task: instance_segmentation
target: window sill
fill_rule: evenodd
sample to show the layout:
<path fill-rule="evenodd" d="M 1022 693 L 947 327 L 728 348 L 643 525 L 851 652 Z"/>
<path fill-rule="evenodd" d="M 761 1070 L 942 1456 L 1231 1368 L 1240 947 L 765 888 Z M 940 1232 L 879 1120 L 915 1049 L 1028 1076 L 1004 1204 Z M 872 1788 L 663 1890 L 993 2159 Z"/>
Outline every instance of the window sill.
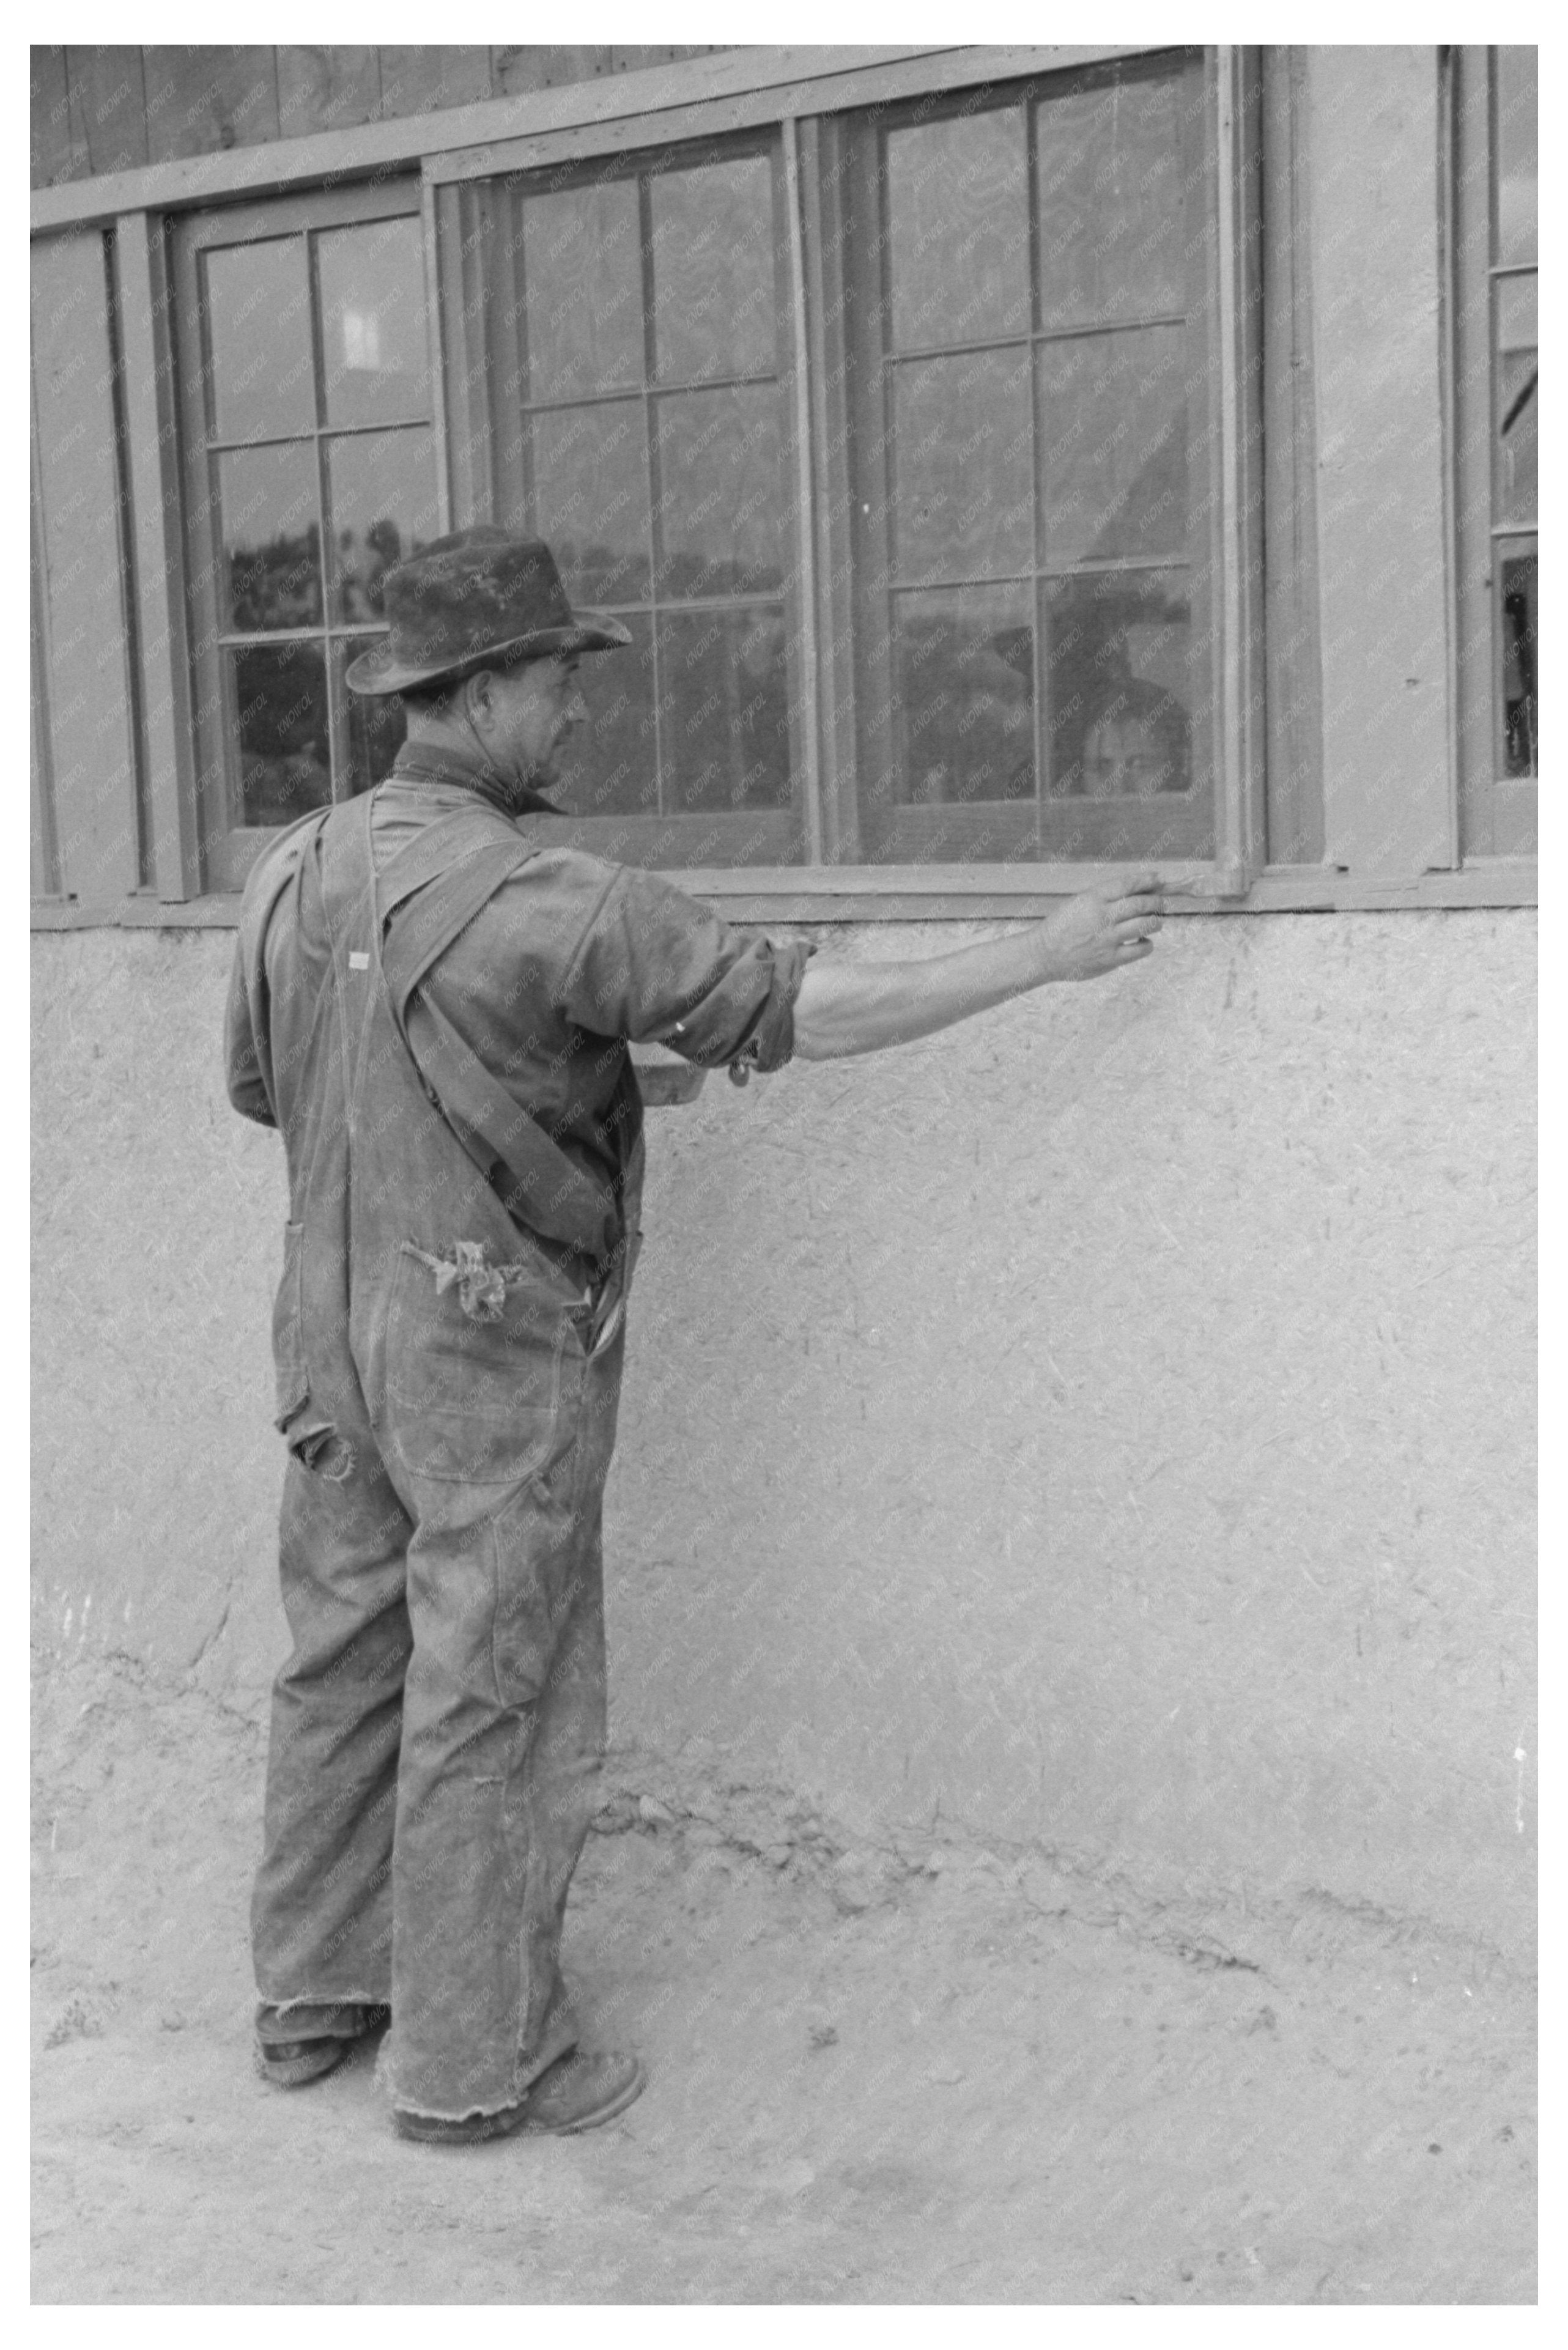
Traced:
<path fill-rule="evenodd" d="M 1130 868 L 1085 867 L 1077 872 L 999 868 L 710 870 L 670 869 L 662 877 L 736 921 L 816 922 L 932 921 L 1022 918 L 1048 910 L 1061 897 Z M 1210 875 L 1187 868 L 1169 872 L 1172 913 L 1179 915 L 1535 907 L 1538 903 L 1538 866 L 1535 858 L 1472 858 L 1463 868 L 1409 877 L 1361 877 L 1330 866 L 1269 866 L 1243 897 L 1216 897 Z M 31 928 L 57 931 L 108 928 L 228 930 L 237 928 L 242 900 L 238 893 L 216 893 L 182 902 L 161 902 L 149 895 L 90 905 L 73 899 L 34 899 Z"/>

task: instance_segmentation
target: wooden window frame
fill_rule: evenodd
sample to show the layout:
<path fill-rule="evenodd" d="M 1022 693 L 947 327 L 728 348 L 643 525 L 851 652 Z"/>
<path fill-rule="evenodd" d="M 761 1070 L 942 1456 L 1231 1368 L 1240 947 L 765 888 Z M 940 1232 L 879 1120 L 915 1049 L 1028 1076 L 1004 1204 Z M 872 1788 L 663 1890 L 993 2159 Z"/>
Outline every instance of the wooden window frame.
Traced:
<path fill-rule="evenodd" d="M 433 191 L 442 181 L 575 161 L 744 126 L 782 125 L 806 292 L 797 321 L 797 374 L 813 427 L 800 447 L 801 505 L 811 516 L 802 587 L 820 625 L 803 638 L 817 723 L 805 742 L 810 805 L 820 811 L 823 854 L 836 854 L 836 812 L 853 768 L 843 647 L 831 634 L 832 599 L 848 553 L 829 492 L 836 462 L 826 390 L 842 354 L 820 267 L 835 198 L 816 171 L 824 119 L 842 110 L 1147 53 L 1143 45 L 759 47 L 415 117 L 200 156 L 32 192 L 29 220 L 35 239 L 98 224 L 109 229 L 121 341 L 130 515 L 131 610 L 148 685 L 143 713 L 156 889 L 108 903 L 36 903 L 38 926 L 232 926 L 239 900 L 209 888 L 203 876 L 190 708 L 192 667 L 181 503 L 170 247 L 180 219 L 200 208 L 368 182 L 403 169 L 421 179 L 428 294 L 435 289 Z M 1257 203 L 1256 52 L 1220 49 L 1215 81 L 1229 162 L 1219 177 L 1232 377 L 1233 505 L 1225 534 L 1241 556 L 1222 576 L 1227 608 L 1232 784 L 1226 795 L 1228 866 L 1193 876 L 1192 911 L 1530 905 L 1537 897 L 1534 857 L 1474 857 L 1452 870 L 1361 874 L 1322 863 L 1322 749 L 1313 723 L 1317 684 L 1310 433 L 1311 322 L 1306 277 L 1282 298 L 1300 265 L 1294 223 L 1298 96 L 1287 84 L 1307 52 L 1262 51 L 1268 194 Z M 785 868 L 775 876 L 681 868 L 671 877 L 736 920 L 855 920 L 1021 916 L 1097 879 L 1096 868 L 1077 861 L 1064 868 Z M 1263 460 L 1269 464 L 1271 619 L 1265 706 L 1256 542 Z M 1273 385 L 1262 449 L 1256 427 L 1259 342 Z M 1264 864 L 1261 728 L 1270 728 L 1268 849 L 1280 863 Z M 431 390 L 437 446 L 444 452 L 446 386 L 438 367 Z M 59 888 L 47 825 L 37 880 Z M 49 750 L 42 737 L 36 763 L 46 799 Z M 1260 265 L 1271 282 L 1267 307 L 1258 302 Z"/>
<path fill-rule="evenodd" d="M 1092 50 L 971 52 L 968 62 L 944 57 L 942 72 L 901 70 L 879 89 L 796 87 L 786 109 L 771 91 L 753 92 L 742 106 L 693 105 L 616 122 L 613 135 L 566 130 L 425 159 L 427 186 L 557 168 L 563 175 L 618 148 L 628 155 L 737 130 L 777 128 L 783 140 L 790 212 L 796 464 L 800 482 L 796 567 L 810 623 L 800 631 L 807 710 L 804 735 L 807 848 L 823 861 L 786 866 L 667 868 L 671 880 L 729 909 L 766 910 L 783 919 L 864 918 L 867 908 L 898 915 L 1029 910 L 1054 899 L 1131 872 L 1148 861 L 1132 858 L 865 865 L 838 860 L 856 837 L 857 753 L 851 653 L 855 567 L 841 421 L 830 412 L 826 386 L 844 380 L 844 320 L 833 281 L 844 269 L 831 148 L 835 113 L 971 89 L 1035 91 L 1054 75 L 1125 57 L 1166 54 L 1168 43 Z M 1256 249 L 1240 225 L 1259 209 L 1258 70 L 1253 53 L 1223 47 L 1205 51 L 1202 64 L 1213 223 L 1209 296 L 1217 418 L 1209 556 L 1213 654 L 1215 847 L 1212 857 L 1159 860 L 1174 889 L 1197 899 L 1241 899 L 1259 878 L 1264 862 L 1260 382 Z M 616 852 L 639 844 L 633 826 L 541 821 L 542 833 Z M 447 350 L 444 371 L 448 400 L 464 397 Z"/>
<path fill-rule="evenodd" d="M 514 479 L 504 479 L 504 456 L 495 452 L 494 385 L 518 373 L 516 343 L 497 351 L 478 294 L 483 272 L 482 220 L 464 212 L 463 197 L 494 179 L 525 197 L 540 172 L 550 194 L 607 179 L 637 184 L 641 207 L 643 177 L 716 160 L 711 141 L 669 141 L 562 164 L 455 178 L 437 186 L 435 213 L 436 286 L 426 293 L 440 310 L 441 371 L 448 393 L 448 418 L 460 411 L 463 429 L 442 442 L 447 509 L 475 522 L 493 521 L 497 504 L 527 504 L 532 461 L 521 442 Z M 809 571 L 802 549 L 800 478 L 804 396 L 794 323 L 797 308 L 798 241 L 790 231 L 794 198 L 787 137 L 765 125 L 743 130 L 723 147 L 722 158 L 766 160 L 772 171 L 778 339 L 774 376 L 782 401 L 781 470 L 792 484 L 786 513 L 787 558 L 781 586 L 736 598 L 670 598 L 659 589 L 650 535 L 649 594 L 645 602 L 583 599 L 628 621 L 647 616 L 656 640 L 659 621 L 673 613 L 753 604 L 782 605 L 786 641 L 805 650 Z M 676 879 L 689 868 L 677 864 L 660 868 L 660 853 L 676 850 L 696 832 L 717 852 L 761 832 L 783 847 L 792 834 L 812 847 L 812 709 L 809 666 L 804 659 L 791 663 L 788 691 L 791 798 L 788 806 L 735 814 L 722 810 L 535 819 L 542 837 L 593 854 L 666 870 Z M 649 348 L 640 384 L 565 402 L 522 403 L 523 412 L 620 400 L 642 403 L 651 465 L 649 535 L 659 527 L 658 439 L 652 418 L 658 401 L 703 388 L 660 381 Z M 651 251 L 648 219 L 642 217 L 644 337 L 652 331 Z M 463 320 L 480 317 L 476 377 L 473 343 L 459 348 Z M 654 721 L 662 727 L 656 651 Z M 770 869 L 799 873 L 812 868 L 798 863 Z"/>
<path fill-rule="evenodd" d="M 1496 521 L 1493 484 L 1499 426 L 1492 309 L 1501 279 L 1534 275 L 1539 265 L 1494 264 L 1496 61 L 1491 47 L 1463 46 L 1449 52 L 1448 121 L 1450 144 L 1448 172 L 1451 323 L 1448 344 L 1454 481 L 1453 568 L 1459 854 L 1467 868 L 1487 860 L 1528 858 L 1536 854 L 1539 779 L 1501 774 L 1497 753 L 1501 732 L 1502 650 L 1494 572 L 1511 541 L 1538 546 L 1538 525 Z"/>
<path fill-rule="evenodd" d="M 366 185 L 307 192 L 194 213 L 175 225 L 172 244 L 190 634 L 188 642 L 194 728 L 192 788 L 197 812 L 199 871 L 204 886 L 233 893 L 278 828 L 232 822 L 235 796 L 223 671 L 229 640 L 241 637 L 260 642 L 321 644 L 335 779 L 347 759 L 348 712 L 334 674 L 334 650 L 346 639 L 375 639 L 374 626 L 335 621 L 327 581 L 320 624 L 288 631 L 236 631 L 224 626 L 221 607 L 223 559 L 213 471 L 213 451 L 231 444 L 208 436 L 204 388 L 211 357 L 200 283 L 202 255 L 285 237 L 393 219 L 412 219 L 424 237 L 422 189 L 417 176 L 402 173 Z M 358 428 L 335 426 L 318 416 L 307 438 L 314 452 L 318 497 L 323 494 L 324 442 L 341 432 L 393 431 L 403 419 Z M 427 356 L 431 367 L 429 429 L 434 441 L 440 421 L 433 391 L 436 340 L 428 311 L 429 255 L 425 255 Z M 438 514 L 445 514 L 445 473 L 437 444 Z"/>

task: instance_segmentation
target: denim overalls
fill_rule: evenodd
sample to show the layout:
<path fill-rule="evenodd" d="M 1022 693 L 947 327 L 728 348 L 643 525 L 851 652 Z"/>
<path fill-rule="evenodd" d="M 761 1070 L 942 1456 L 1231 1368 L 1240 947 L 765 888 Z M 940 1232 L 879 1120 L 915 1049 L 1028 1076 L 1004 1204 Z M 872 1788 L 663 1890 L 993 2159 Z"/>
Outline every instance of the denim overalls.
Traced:
<path fill-rule="evenodd" d="M 441 928 L 445 862 L 489 860 L 498 883 L 531 851 L 514 827 L 481 801 L 448 818 L 440 858 L 424 833 L 375 876 L 369 798 L 304 820 L 269 850 L 246 896 L 235 986 L 288 1158 L 292 1209 L 274 1325 L 278 1421 L 290 1448 L 280 1526 L 283 1593 L 295 1647 L 274 1688 L 263 1862 L 254 1890 L 253 1936 L 263 2039 L 297 2040 L 362 2030 L 368 2010 L 389 2002 L 394 2021 L 382 2067 L 398 2106 L 453 2120 L 505 2107 L 577 2037 L 557 1960 L 566 1896 L 593 1809 L 606 1729 L 600 1507 L 614 1441 L 624 1344 L 623 1291 L 636 1247 L 643 1153 L 634 1078 L 617 1191 L 624 1243 L 607 1264 L 539 1243 L 514 1222 L 431 1097 L 395 1019 L 381 956 L 399 922 Z M 290 892 L 292 920 L 267 927 Z"/>

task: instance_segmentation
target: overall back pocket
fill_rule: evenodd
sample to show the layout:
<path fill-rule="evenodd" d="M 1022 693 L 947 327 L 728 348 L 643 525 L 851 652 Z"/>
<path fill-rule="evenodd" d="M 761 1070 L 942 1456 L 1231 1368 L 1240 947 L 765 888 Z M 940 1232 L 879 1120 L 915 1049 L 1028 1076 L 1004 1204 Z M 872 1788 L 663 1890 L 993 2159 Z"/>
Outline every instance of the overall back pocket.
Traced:
<path fill-rule="evenodd" d="M 508 1284 L 483 1314 L 464 1309 L 462 1287 L 411 1243 L 403 1243 L 397 1259 L 389 1306 L 385 1356 L 388 1437 L 394 1456 L 410 1472 L 437 1481 L 509 1488 L 545 1475 L 574 1441 L 583 1379 L 583 1348 L 572 1309 L 563 1299 L 560 1281 L 542 1266 L 539 1276 Z"/>

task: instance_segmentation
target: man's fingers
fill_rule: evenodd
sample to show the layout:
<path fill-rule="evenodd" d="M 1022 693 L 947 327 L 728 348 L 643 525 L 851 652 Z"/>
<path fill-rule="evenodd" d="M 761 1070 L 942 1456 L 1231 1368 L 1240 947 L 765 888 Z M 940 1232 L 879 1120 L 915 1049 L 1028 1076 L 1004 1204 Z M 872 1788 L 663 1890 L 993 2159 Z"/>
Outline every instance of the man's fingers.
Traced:
<path fill-rule="evenodd" d="M 1130 877 L 1121 877 L 1097 885 L 1094 893 L 1107 902 L 1114 903 L 1127 897 L 1161 890 L 1164 885 L 1162 878 L 1155 872 L 1143 872 Z"/>

